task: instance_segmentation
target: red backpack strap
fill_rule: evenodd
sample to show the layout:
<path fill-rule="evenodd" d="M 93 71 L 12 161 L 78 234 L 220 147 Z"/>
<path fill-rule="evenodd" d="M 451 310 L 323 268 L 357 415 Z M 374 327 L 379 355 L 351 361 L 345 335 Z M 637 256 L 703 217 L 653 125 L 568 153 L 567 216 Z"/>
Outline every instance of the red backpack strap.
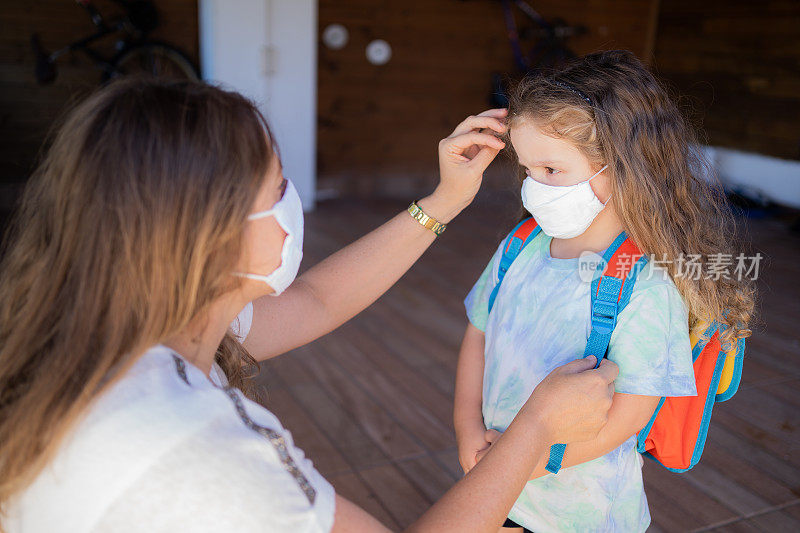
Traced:
<path fill-rule="evenodd" d="M 536 230 L 536 235 L 541 230 L 533 217 L 531 217 L 524 220 L 517 225 L 511 235 L 511 238 L 507 240 L 506 247 L 504 253 L 508 253 L 510 248 L 515 240 L 520 241 L 524 245 Z"/>
<path fill-rule="evenodd" d="M 525 246 L 535 238 L 541 231 L 541 229 L 533 218 L 531 217 L 520 222 L 512 231 L 503 246 L 503 252 L 498 271 L 498 280 L 490 294 L 488 306 L 491 313 L 496 297 L 505 275 L 513 262 Z"/>

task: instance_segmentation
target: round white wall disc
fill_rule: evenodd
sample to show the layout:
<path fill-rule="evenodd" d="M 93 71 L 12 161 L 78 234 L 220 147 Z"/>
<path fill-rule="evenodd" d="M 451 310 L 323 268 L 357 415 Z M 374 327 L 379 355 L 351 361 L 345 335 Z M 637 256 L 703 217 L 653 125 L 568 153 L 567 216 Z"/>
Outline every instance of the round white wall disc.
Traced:
<path fill-rule="evenodd" d="M 375 65 L 382 65 L 387 63 L 391 58 L 392 52 L 391 47 L 385 40 L 377 39 L 369 43 L 366 49 L 366 55 L 369 62 Z"/>
<path fill-rule="evenodd" d="M 329 48 L 335 50 L 342 49 L 347 43 L 349 39 L 349 34 L 347 29 L 341 24 L 330 24 L 324 29 L 322 37 L 323 43 Z"/>

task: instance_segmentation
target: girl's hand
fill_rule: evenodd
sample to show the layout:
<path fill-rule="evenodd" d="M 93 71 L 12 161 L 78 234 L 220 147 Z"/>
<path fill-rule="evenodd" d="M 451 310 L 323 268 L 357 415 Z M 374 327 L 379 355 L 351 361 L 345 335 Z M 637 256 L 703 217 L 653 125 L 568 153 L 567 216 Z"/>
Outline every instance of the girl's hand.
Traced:
<path fill-rule="evenodd" d="M 507 109 L 491 109 L 483 112 L 476 116 L 470 116 L 457 126 L 450 136 L 439 142 L 440 183 L 429 199 L 432 204 L 436 204 L 446 222 L 471 203 L 480 188 L 484 171 L 499 152 L 506 144 L 495 136 L 506 131 L 505 120 Z"/>
<path fill-rule="evenodd" d="M 488 450 L 489 443 L 484 438 L 486 431 L 483 423 L 479 421 L 472 425 L 465 427 L 460 427 L 456 433 L 459 461 L 465 474 L 474 467 L 477 462 L 477 454 L 482 450 Z"/>
<path fill-rule="evenodd" d="M 481 450 L 478 451 L 475 458 L 475 463 L 479 462 L 489 451 L 494 442 L 499 438 L 502 433 L 497 431 L 498 430 L 490 429 L 485 432 L 484 436 L 487 446 Z"/>

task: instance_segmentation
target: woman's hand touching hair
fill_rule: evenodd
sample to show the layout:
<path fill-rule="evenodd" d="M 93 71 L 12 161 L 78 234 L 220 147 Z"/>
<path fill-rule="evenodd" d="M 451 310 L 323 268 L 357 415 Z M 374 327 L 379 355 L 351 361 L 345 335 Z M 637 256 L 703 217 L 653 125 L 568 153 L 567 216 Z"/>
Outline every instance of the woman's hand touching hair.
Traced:
<path fill-rule="evenodd" d="M 472 202 L 481 185 L 484 171 L 505 146 L 504 142 L 497 137 L 506 131 L 505 120 L 507 109 L 492 109 L 483 112 L 476 116 L 470 116 L 458 125 L 448 137 L 440 140 L 439 147 L 440 182 L 432 195 L 419 206 L 441 221 L 447 223 Z"/>

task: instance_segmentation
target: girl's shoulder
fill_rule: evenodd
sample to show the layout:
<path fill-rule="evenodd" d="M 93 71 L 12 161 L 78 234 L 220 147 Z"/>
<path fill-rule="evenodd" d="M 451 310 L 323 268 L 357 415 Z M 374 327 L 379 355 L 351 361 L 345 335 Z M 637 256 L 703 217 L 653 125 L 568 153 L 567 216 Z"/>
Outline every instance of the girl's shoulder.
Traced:
<path fill-rule="evenodd" d="M 526 262 L 533 260 L 542 259 L 544 254 L 549 255 L 549 248 L 552 238 L 540 231 L 536 236 L 530 238 L 514 260 L 515 264 L 517 261 Z M 495 269 L 499 264 L 509 243 L 509 239 L 514 235 L 514 228 L 511 231 L 502 237 L 490 262 L 495 265 Z"/>
<path fill-rule="evenodd" d="M 607 356 L 619 366 L 620 372 L 615 384 L 616 391 L 620 393 L 653 396 L 684 396 L 696 394 L 692 363 L 692 352 L 689 333 L 688 309 L 674 282 L 664 268 L 650 263 L 640 272 L 627 306 L 620 312 L 611 339 Z"/>
<path fill-rule="evenodd" d="M 638 273 L 631 298 L 654 297 L 658 295 L 674 298 L 682 299 L 674 281 L 665 267 L 659 265 L 657 261 L 650 259 Z"/>

